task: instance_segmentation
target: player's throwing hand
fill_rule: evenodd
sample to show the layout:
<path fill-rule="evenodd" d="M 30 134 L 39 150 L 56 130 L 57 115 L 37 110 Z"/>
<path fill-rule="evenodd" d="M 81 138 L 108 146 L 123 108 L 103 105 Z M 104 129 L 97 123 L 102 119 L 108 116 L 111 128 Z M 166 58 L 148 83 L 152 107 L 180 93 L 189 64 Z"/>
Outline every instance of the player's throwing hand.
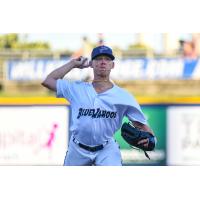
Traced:
<path fill-rule="evenodd" d="M 88 58 L 80 56 L 79 58 L 73 59 L 73 61 L 77 69 L 78 68 L 83 69 L 84 68 L 88 68 L 91 64 Z"/>

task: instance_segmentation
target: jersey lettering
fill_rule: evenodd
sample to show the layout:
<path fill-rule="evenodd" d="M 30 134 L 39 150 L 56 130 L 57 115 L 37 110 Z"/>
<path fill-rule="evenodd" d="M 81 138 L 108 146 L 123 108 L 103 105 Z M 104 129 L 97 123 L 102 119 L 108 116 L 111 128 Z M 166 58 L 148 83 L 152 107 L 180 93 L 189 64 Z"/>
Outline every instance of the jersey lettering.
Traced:
<path fill-rule="evenodd" d="M 83 116 L 91 116 L 91 118 L 116 118 L 117 112 L 113 112 L 105 110 L 101 110 L 100 108 L 94 109 L 89 109 L 79 108 L 79 112 L 77 118 L 78 119 Z"/>

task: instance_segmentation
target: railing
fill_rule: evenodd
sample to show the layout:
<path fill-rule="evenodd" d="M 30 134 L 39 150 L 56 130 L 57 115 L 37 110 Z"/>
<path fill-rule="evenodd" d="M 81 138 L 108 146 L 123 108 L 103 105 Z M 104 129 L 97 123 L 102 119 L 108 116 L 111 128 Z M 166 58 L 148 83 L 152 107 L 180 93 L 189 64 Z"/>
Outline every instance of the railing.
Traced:
<path fill-rule="evenodd" d="M 0 58 L 1 60 L 14 59 L 21 59 L 38 58 L 55 58 L 68 57 L 72 55 L 72 52 L 68 51 L 60 51 L 42 50 L 0 50 Z"/>

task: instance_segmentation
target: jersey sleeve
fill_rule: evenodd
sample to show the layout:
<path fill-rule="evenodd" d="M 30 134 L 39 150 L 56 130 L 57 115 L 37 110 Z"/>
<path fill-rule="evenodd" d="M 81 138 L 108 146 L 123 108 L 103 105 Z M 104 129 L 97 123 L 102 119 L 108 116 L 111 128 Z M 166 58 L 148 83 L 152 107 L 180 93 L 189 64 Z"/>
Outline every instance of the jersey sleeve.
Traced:
<path fill-rule="evenodd" d="M 62 79 L 58 79 L 56 83 L 56 90 L 57 88 L 56 96 L 59 98 L 65 98 L 69 101 L 73 100 L 72 99 L 73 91 L 72 83 L 70 81 Z"/>
<path fill-rule="evenodd" d="M 133 121 L 137 121 L 143 124 L 147 124 L 147 120 L 140 106 L 133 96 L 131 96 L 129 106 L 127 108 L 126 112 L 126 116 L 127 116 L 129 120 Z"/>
<path fill-rule="evenodd" d="M 130 107 L 132 106 L 128 107 L 126 115 L 127 116 L 129 120 L 134 121 L 135 121 L 139 122 L 143 124 L 147 124 L 147 120 L 142 111 L 140 111 L 142 110 L 135 107 Z"/>

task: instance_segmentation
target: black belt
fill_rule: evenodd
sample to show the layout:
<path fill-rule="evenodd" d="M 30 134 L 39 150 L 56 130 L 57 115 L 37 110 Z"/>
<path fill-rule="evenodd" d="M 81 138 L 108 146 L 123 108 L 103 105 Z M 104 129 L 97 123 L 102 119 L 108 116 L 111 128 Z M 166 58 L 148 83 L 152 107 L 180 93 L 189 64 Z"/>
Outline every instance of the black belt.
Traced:
<path fill-rule="evenodd" d="M 93 147 L 85 145 L 79 142 L 74 138 L 73 137 L 73 142 L 79 145 L 79 147 L 80 147 L 91 152 L 95 152 L 103 149 L 105 145 L 102 144 L 97 146 L 93 146 Z M 107 142 L 106 143 L 107 145 Z"/>

